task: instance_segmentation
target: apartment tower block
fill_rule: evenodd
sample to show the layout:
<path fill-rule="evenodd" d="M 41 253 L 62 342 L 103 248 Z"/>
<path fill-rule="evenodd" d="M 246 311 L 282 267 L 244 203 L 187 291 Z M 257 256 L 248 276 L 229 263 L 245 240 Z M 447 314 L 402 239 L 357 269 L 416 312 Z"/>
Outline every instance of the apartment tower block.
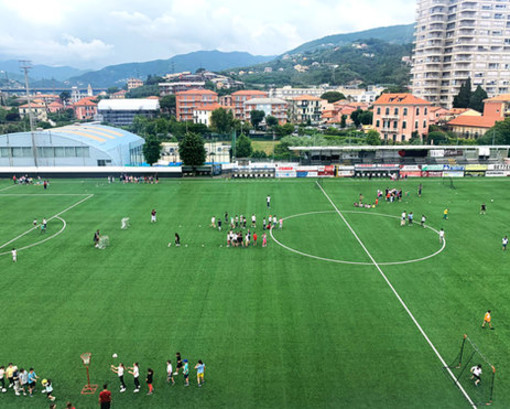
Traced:
<path fill-rule="evenodd" d="M 414 95 L 447 108 L 451 108 L 454 96 L 458 94 L 460 86 L 470 77 L 474 89 L 479 85 L 485 89 L 490 97 L 510 92 L 510 0 L 418 0 L 417 19 L 415 33 L 412 74 L 412 91 Z"/>

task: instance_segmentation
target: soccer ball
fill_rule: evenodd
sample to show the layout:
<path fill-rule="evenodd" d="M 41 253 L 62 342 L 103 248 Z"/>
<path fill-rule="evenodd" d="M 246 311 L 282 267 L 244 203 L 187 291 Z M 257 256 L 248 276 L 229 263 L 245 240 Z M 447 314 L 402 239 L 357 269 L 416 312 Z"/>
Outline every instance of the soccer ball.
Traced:
<path fill-rule="evenodd" d="M 112 358 L 117 358 L 118 356 L 115 352 L 113 355 L 112 353 Z"/>
<path fill-rule="evenodd" d="M 41 385 L 46 385 L 47 383 L 47 379 L 43 379 L 41 383 L 43 384 Z"/>
<path fill-rule="evenodd" d="M 8 392 L 7 391 L 7 389 L 6 388 L 2 388 L 2 393 Z"/>
<path fill-rule="evenodd" d="M 494 199 L 491 199 L 491 202 L 494 202 Z"/>
<path fill-rule="evenodd" d="M 168 243 L 168 247 L 171 247 L 171 243 Z"/>

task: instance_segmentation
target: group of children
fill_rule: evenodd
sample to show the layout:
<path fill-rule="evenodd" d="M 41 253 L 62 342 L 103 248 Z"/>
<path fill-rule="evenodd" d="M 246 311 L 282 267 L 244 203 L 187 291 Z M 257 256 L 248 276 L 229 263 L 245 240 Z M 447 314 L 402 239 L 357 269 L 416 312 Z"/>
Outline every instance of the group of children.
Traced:
<path fill-rule="evenodd" d="M 159 179 L 158 175 L 152 176 L 136 176 L 124 174 L 120 174 L 119 181 L 122 183 L 138 183 L 138 184 L 142 183 L 157 184 L 159 183 Z M 115 181 L 115 177 L 113 176 L 108 176 L 108 183 L 114 183 Z"/>
<path fill-rule="evenodd" d="M 249 247 L 250 245 L 257 246 L 259 236 L 257 234 L 255 230 L 252 234 L 251 229 L 257 229 L 257 218 L 255 214 L 252 214 L 251 219 L 251 224 L 248 226 L 248 219 L 243 215 L 237 215 L 229 217 L 227 210 L 224 215 L 224 219 L 214 216 L 211 219 L 210 227 L 221 232 L 222 230 L 223 222 L 231 228 L 227 234 L 227 247 Z M 263 231 L 262 238 L 262 247 L 267 247 L 267 234 L 265 231 L 278 227 L 283 230 L 283 217 L 278 218 L 276 215 L 269 215 L 269 217 L 264 217 L 262 221 L 262 227 Z M 249 229 L 245 232 L 242 232 L 246 229 Z"/>
<path fill-rule="evenodd" d="M 36 219 L 33 220 L 33 229 L 40 227 L 41 231 L 41 233 L 46 233 L 47 227 L 47 219 L 45 218 L 43 218 L 42 222 L 39 226 L 38 220 Z M 14 248 L 11 250 L 12 260 L 13 262 L 17 262 L 17 252 L 16 248 Z"/>
<path fill-rule="evenodd" d="M 189 380 L 190 368 L 188 359 L 182 359 L 181 353 L 177 352 L 176 355 L 176 364 L 174 368 L 171 360 L 166 361 L 166 382 L 175 385 L 175 381 L 174 377 L 179 375 L 180 370 L 182 372 L 184 380 L 184 386 L 190 386 Z M 136 361 L 132 367 L 125 367 L 123 363 L 121 363 L 117 366 L 111 364 L 111 370 L 118 375 L 120 386 L 120 393 L 126 392 L 127 388 L 124 378 L 124 374 L 127 373 L 133 376 L 134 388 L 133 393 L 139 393 L 141 388 L 139 377 L 140 377 L 140 370 L 139 365 Z M 194 368 L 196 369 L 198 387 L 202 387 L 205 381 L 205 365 L 202 360 L 198 360 L 198 361 Z M 154 372 L 152 368 L 148 368 L 145 381 L 148 387 L 147 395 L 152 395 L 154 392 L 154 388 L 153 384 L 154 380 Z"/>
<path fill-rule="evenodd" d="M 0 366 L 0 378 L 1 392 L 4 393 L 9 389 L 13 390 L 16 396 L 28 396 L 33 397 L 33 393 L 36 389 L 36 383 L 39 378 L 35 372 L 34 368 L 30 368 L 28 371 L 23 368 L 19 368 L 11 362 L 6 366 Z M 43 379 L 41 383 L 43 388 L 42 393 L 45 393 L 50 401 L 54 401 L 53 390 L 51 379 Z M 6 386 L 6 378 L 8 382 Z"/>

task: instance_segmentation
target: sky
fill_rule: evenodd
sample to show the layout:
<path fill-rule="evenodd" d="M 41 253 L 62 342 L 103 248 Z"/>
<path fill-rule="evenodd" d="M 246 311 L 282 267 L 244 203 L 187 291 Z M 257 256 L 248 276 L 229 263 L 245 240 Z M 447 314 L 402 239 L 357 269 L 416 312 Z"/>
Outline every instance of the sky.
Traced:
<path fill-rule="evenodd" d="M 171 0 L 0 0 L 0 59 L 29 59 L 35 64 L 60 65 L 94 69 L 113 64 L 169 58 L 174 55 L 202 50 L 245 51 L 258 55 L 278 55 L 309 41 L 333 34 L 346 33 L 384 26 L 414 22 L 416 1 L 409 0 Z"/>

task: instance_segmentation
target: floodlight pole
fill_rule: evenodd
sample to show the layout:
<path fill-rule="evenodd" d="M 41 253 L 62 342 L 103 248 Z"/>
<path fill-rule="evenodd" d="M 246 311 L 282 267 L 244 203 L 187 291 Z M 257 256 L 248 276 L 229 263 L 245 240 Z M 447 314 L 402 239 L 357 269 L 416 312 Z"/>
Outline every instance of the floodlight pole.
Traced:
<path fill-rule="evenodd" d="M 35 139 L 34 126 L 34 121 L 33 112 L 30 94 L 29 87 L 28 70 L 31 69 L 30 61 L 26 60 L 20 60 L 21 68 L 24 72 L 25 87 L 28 107 L 29 107 L 29 121 L 31 134 L 32 146 L 34 162 L 34 166 L 37 168 L 38 164 Z"/>

